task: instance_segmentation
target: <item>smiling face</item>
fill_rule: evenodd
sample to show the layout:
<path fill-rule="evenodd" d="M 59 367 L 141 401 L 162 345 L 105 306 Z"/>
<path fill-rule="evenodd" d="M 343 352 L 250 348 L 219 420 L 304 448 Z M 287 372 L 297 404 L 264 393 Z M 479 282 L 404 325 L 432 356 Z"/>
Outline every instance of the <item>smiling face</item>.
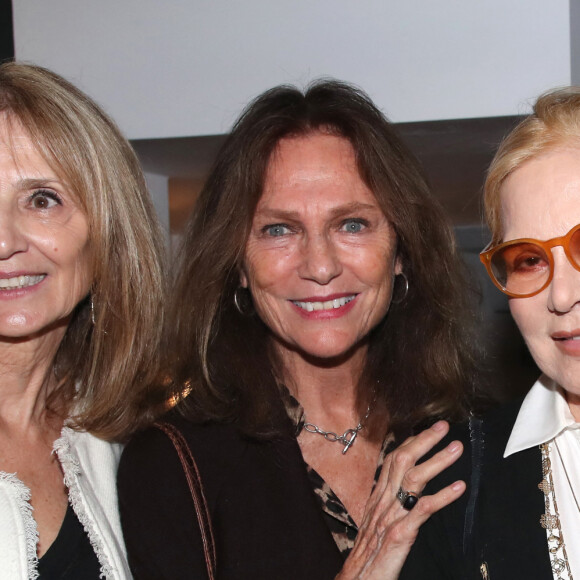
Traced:
<path fill-rule="evenodd" d="M 0 114 L 0 338 L 26 338 L 38 335 L 48 328 L 65 328 L 73 309 L 88 294 L 91 282 L 88 242 L 88 222 L 75 197 L 68 187 L 35 149 L 28 135 L 15 123 L 9 124 L 4 116 Z"/>
<path fill-rule="evenodd" d="M 547 288 L 535 296 L 527 298 L 510 299 L 511 312 L 537 364 L 543 372 L 558 382 L 567 392 L 572 411 L 579 410 L 580 394 L 580 273 L 568 260 L 562 247 L 553 247 L 552 251 L 554 266 L 553 280 Z M 562 148 L 550 151 L 525 163 L 508 177 L 501 189 L 502 217 L 504 228 L 504 241 L 525 237 L 546 240 L 564 235 L 580 222 L 580 148 Z"/>
<path fill-rule="evenodd" d="M 317 132 L 306 136 L 281 140 L 268 167 L 263 194 L 256 209 L 247 243 L 241 280 L 242 285 L 249 288 L 258 314 L 272 332 L 283 353 L 318 359 L 328 359 L 364 350 L 366 336 L 384 317 L 390 305 L 394 276 L 401 271 L 396 254 L 396 235 L 373 194 L 361 179 L 356 164 L 354 151 L 347 139 Z"/>

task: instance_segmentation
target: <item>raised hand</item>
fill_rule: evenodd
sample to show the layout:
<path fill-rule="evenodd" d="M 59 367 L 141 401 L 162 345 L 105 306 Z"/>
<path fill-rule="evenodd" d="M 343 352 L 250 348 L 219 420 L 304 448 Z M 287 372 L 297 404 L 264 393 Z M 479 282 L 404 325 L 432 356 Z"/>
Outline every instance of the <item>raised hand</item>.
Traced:
<path fill-rule="evenodd" d="M 420 496 L 427 482 L 455 462 L 461 455 L 463 448 L 461 442 L 455 441 L 426 461 L 418 465 L 417 461 L 432 449 L 448 432 L 449 426 L 445 421 L 439 421 L 430 428 L 408 439 L 386 457 L 380 478 L 367 503 L 364 518 L 352 551 L 336 580 L 396 580 L 399 574 L 420 527 L 431 515 L 460 497 L 466 487 L 464 481 L 457 481 L 432 495 Z M 409 499 L 405 503 L 406 494 L 419 497 L 416 503 Z"/>

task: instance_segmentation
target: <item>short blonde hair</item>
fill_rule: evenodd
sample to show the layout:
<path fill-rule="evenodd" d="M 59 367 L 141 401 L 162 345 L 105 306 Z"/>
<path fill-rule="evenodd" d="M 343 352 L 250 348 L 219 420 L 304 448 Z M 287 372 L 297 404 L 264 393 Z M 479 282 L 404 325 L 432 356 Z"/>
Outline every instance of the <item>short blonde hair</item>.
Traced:
<path fill-rule="evenodd" d="M 66 417 L 72 415 L 72 425 L 106 439 L 122 439 L 143 420 L 136 403 L 140 392 L 157 378 L 159 366 L 159 351 L 164 315 L 164 238 L 149 196 L 141 168 L 133 150 L 111 119 L 87 96 L 61 77 L 43 68 L 28 64 L 6 63 L 0 66 L 0 111 L 10 123 L 18 124 L 27 132 L 38 151 L 52 168 L 71 187 L 88 219 L 92 259 L 92 284 L 90 296 L 78 305 L 54 361 L 54 371 L 58 379 L 58 386 L 49 399 L 49 407 Z"/>
<path fill-rule="evenodd" d="M 540 96 L 534 106 L 532 114 L 525 118 L 502 142 L 489 168 L 484 189 L 484 195 L 486 218 L 492 234 L 492 243 L 497 244 L 503 240 L 503 225 L 501 219 L 501 189 L 504 182 L 513 172 L 526 162 L 554 148 L 569 146 L 580 146 L 580 87 L 566 87 L 550 91 Z"/>

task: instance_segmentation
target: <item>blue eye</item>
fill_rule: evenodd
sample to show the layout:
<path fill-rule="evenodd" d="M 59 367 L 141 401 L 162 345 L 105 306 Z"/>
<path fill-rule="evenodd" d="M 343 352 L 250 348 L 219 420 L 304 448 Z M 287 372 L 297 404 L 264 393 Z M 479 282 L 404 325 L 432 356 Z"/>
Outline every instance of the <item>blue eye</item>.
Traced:
<path fill-rule="evenodd" d="M 358 233 L 362 231 L 367 225 L 366 221 L 359 219 L 349 219 L 344 221 L 341 227 L 342 231 L 349 233 Z"/>
<path fill-rule="evenodd" d="M 273 237 L 277 237 L 285 235 L 291 232 L 290 231 L 287 225 L 281 224 L 275 224 L 273 225 L 269 225 L 264 228 L 264 232 L 268 235 Z"/>

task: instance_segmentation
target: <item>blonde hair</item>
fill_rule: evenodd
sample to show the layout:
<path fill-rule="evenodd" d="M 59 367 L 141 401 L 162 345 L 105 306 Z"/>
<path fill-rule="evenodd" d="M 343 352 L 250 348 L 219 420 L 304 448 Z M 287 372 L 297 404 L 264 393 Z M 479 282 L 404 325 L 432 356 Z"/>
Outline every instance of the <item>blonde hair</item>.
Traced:
<path fill-rule="evenodd" d="M 26 131 L 40 154 L 74 192 L 88 220 L 92 259 L 91 268 L 93 278 L 90 296 L 78 305 L 54 361 L 54 371 L 59 382 L 48 403 L 50 408 L 65 416 L 71 415 L 72 425 L 106 439 L 122 439 L 144 419 L 138 403 L 141 394 L 158 376 L 164 297 L 164 238 L 156 217 L 139 163 L 131 147 L 116 126 L 90 98 L 61 77 L 43 68 L 28 64 L 6 63 L 0 66 L 0 111 L 10 123 L 16 123 Z"/>
<path fill-rule="evenodd" d="M 550 91 L 540 96 L 534 106 L 532 114 L 525 118 L 502 142 L 489 168 L 484 189 L 486 219 L 492 233 L 492 243 L 496 244 L 501 242 L 503 237 L 503 225 L 501 219 L 501 189 L 504 182 L 512 173 L 526 162 L 548 151 L 559 147 L 580 146 L 580 87 L 566 87 Z"/>

